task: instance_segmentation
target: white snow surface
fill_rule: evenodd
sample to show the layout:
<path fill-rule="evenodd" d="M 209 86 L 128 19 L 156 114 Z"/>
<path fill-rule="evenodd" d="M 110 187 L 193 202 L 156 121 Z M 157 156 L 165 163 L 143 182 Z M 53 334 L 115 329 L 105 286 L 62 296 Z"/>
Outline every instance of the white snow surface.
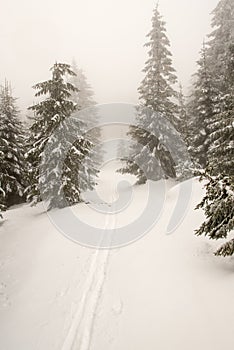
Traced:
<path fill-rule="evenodd" d="M 4 213 L 4 221 L 0 227 L 0 350 L 178 350 L 233 350 L 234 330 L 234 258 L 218 258 L 213 256 L 213 250 L 223 242 L 212 242 L 204 237 L 195 237 L 194 232 L 204 219 L 203 211 L 193 211 L 205 192 L 197 179 L 192 179 L 193 191 L 190 206 L 183 221 L 173 234 L 166 235 L 166 228 L 176 202 L 180 185 L 167 181 L 167 198 L 163 213 L 155 227 L 147 234 L 136 242 L 125 247 L 111 250 L 101 250 L 84 247 L 71 241 L 58 232 L 51 222 L 42 205 L 32 208 L 27 205 L 16 206 Z M 114 228 L 119 224 L 123 225 L 132 220 L 133 214 L 138 215 L 147 198 L 147 185 L 134 187 L 132 203 L 126 213 L 99 215 L 97 213 L 92 216 L 92 226 Z M 116 200 L 116 184 L 123 179 L 134 182 L 133 177 L 115 173 L 114 167 L 108 166 L 101 171 L 98 191 L 104 202 Z M 84 202 L 73 208 L 74 212 L 81 213 L 84 219 L 90 219 L 90 210 Z"/>

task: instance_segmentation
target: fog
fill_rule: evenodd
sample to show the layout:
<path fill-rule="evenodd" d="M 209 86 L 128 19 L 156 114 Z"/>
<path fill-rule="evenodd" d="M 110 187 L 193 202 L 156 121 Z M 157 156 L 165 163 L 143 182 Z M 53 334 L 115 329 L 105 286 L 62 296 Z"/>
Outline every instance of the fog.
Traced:
<path fill-rule="evenodd" d="M 98 103 L 120 102 L 137 103 L 137 89 L 142 78 L 142 71 L 147 55 L 147 51 L 143 46 L 146 41 L 146 35 L 151 28 L 152 11 L 157 3 L 153 0 L 120 0 L 116 1 L 108 0 L 62 0 L 19 0 L 0 0 L 0 40 L 1 44 L 0 67 L 0 83 L 6 78 L 12 82 L 14 96 L 19 97 L 18 104 L 24 114 L 27 106 L 35 100 L 32 85 L 49 77 L 49 69 L 55 61 L 70 63 L 74 57 L 77 61 L 78 65 L 83 68 L 96 94 L 95 98 Z M 196 70 L 196 63 L 203 40 L 210 30 L 211 12 L 219 0 L 191 0 L 160 0 L 159 9 L 167 24 L 167 31 L 171 44 L 174 65 L 177 71 L 178 77 L 186 89 L 190 86 L 191 75 Z"/>

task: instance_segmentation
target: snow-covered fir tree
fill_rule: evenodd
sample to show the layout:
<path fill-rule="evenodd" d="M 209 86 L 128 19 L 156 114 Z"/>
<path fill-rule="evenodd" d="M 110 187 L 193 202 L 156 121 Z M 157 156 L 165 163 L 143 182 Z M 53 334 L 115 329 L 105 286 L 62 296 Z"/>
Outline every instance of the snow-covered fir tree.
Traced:
<path fill-rule="evenodd" d="M 170 100 L 177 97 L 177 93 L 172 86 L 177 82 L 177 78 L 175 74 L 175 70 L 172 65 L 172 55 L 169 49 L 170 43 L 166 34 L 165 22 L 163 20 L 159 12 L 157 4 L 152 20 L 152 29 L 147 36 L 149 40 L 145 45 L 145 47 L 149 48 L 148 55 L 149 57 L 143 70 L 145 76 L 138 90 L 140 95 L 140 100 L 144 106 L 149 107 L 154 111 L 161 113 L 167 117 L 171 123 L 175 124 L 176 120 L 177 105 Z"/>
<path fill-rule="evenodd" d="M 214 174 L 218 174 L 224 167 L 221 157 L 228 157 L 232 151 L 229 144 L 232 126 L 233 94 L 233 60 L 234 50 L 233 52 L 234 42 L 233 26 L 234 16 L 234 0 L 221 0 L 212 13 L 213 15 L 212 23 L 213 31 L 209 36 L 209 40 L 203 48 L 197 76 L 191 106 L 191 118 L 192 122 L 191 129 L 193 136 L 191 142 L 191 153 L 203 169 L 209 164 L 210 170 L 212 165 Z M 216 161 L 218 156 L 219 162 Z"/>
<path fill-rule="evenodd" d="M 213 12 L 213 17 L 212 24 L 213 30 L 209 37 L 210 39 L 208 43 L 208 52 L 212 76 L 213 82 L 216 88 L 216 102 L 218 105 L 215 116 L 211 125 L 211 131 L 209 139 L 211 146 L 208 153 L 209 165 L 214 175 L 222 172 L 225 174 L 233 174 L 233 164 L 234 122 L 234 43 L 234 32 L 233 28 L 234 14 L 234 0 L 221 0 Z"/>
<path fill-rule="evenodd" d="M 234 228 L 234 176 L 224 176 L 221 174 L 217 176 L 213 177 L 207 172 L 204 177 L 208 181 L 206 185 L 206 195 L 202 201 L 197 208 L 204 208 L 206 217 L 206 220 L 196 232 L 197 235 L 205 235 L 212 239 L 218 240 L 219 239 L 226 239 L 228 235 Z M 234 254 L 234 238 L 225 243 L 217 250 L 215 254 L 225 256 L 230 256 Z"/>
<path fill-rule="evenodd" d="M 208 162 L 209 136 L 211 132 L 211 123 L 213 122 L 215 113 L 217 113 L 217 89 L 215 89 L 213 79 L 212 73 L 209 66 L 209 61 L 207 57 L 207 49 L 204 42 L 200 60 L 197 62 L 198 66 L 198 70 L 195 76 L 195 81 L 191 98 L 188 106 L 189 112 L 189 128 L 190 132 L 189 141 L 189 150 L 194 163 L 196 167 L 205 168 Z"/>
<path fill-rule="evenodd" d="M 233 42 L 234 32 L 233 28 L 234 14 L 234 0 L 221 0 L 216 7 L 212 13 L 213 16 L 212 21 L 212 26 L 213 30 L 209 36 L 207 55 L 208 55 L 210 69 L 212 73 L 213 79 L 217 88 L 219 92 L 218 98 L 220 103 L 222 102 L 222 97 L 226 95 L 230 84 L 230 80 L 227 74 L 227 69 L 233 62 Z"/>
<path fill-rule="evenodd" d="M 216 89 L 216 103 L 218 106 L 210 124 L 210 133 L 207 141 L 209 145 L 208 154 L 208 165 L 205 174 L 207 180 L 205 197 L 198 207 L 204 209 L 207 219 L 196 233 L 200 235 L 204 234 L 209 236 L 209 238 L 214 239 L 227 238 L 228 234 L 234 229 L 234 178 L 233 174 L 234 164 L 234 66 L 234 34 L 233 30 L 234 8 L 234 0 L 221 0 L 217 6 L 213 13 L 214 17 L 212 22 L 214 29 L 212 33 L 208 51 L 211 68 L 213 83 Z M 216 252 L 216 255 L 229 256 L 234 254 L 234 241 L 232 238 Z"/>
<path fill-rule="evenodd" d="M 5 82 L 5 85 L 0 88 L 0 211 L 4 210 L 10 206 L 22 202 L 24 199 L 25 177 L 24 143 L 24 138 L 22 124 L 19 119 L 19 112 L 16 106 L 16 100 L 12 95 L 11 88 L 8 82 Z"/>
<path fill-rule="evenodd" d="M 29 148 L 27 155 L 31 168 L 29 175 L 30 185 L 27 190 L 27 198 L 34 205 L 42 199 L 48 203 L 48 209 L 55 207 L 63 207 L 67 205 L 71 205 L 80 201 L 81 181 L 79 171 L 83 159 L 88 152 L 91 145 L 90 141 L 86 140 L 82 135 L 79 124 L 76 119 L 71 117 L 72 113 L 76 110 L 76 103 L 70 99 L 71 95 L 76 89 L 74 85 L 66 81 L 66 76 L 75 74 L 69 64 L 55 63 L 51 69 L 52 77 L 50 80 L 37 84 L 33 87 L 37 90 L 36 96 L 46 96 L 45 99 L 29 108 L 34 111 L 35 116 L 35 120 L 30 129 L 31 133 L 28 144 Z"/>
<path fill-rule="evenodd" d="M 225 101 L 226 105 L 223 109 L 223 111 L 216 115 L 213 122 L 211 126 L 211 133 L 209 139 L 210 147 L 208 152 L 209 166 L 210 173 L 216 176 L 220 174 L 229 175 L 233 175 L 234 165 L 234 93 L 232 92 L 225 97 Z"/>
<path fill-rule="evenodd" d="M 172 65 L 172 61 L 170 49 L 170 44 L 166 34 L 165 22 L 162 19 L 157 6 L 154 12 L 152 20 L 152 29 L 148 35 L 149 41 L 145 46 L 149 48 L 148 55 L 149 56 L 144 69 L 145 76 L 138 90 L 140 95 L 140 101 L 143 108 L 139 108 L 137 119 L 137 127 L 131 128 L 130 134 L 136 143 L 132 150 L 132 159 L 128 161 L 125 167 L 119 171 L 123 173 L 130 173 L 136 175 L 138 179 L 138 183 L 143 183 L 148 179 L 156 180 L 165 177 L 176 178 L 176 165 L 172 156 L 163 142 L 172 135 L 160 134 L 160 123 L 163 123 L 162 117 L 166 119 L 179 133 L 181 122 L 178 113 L 178 104 L 174 102 L 178 99 L 178 93 L 174 90 L 174 85 L 177 81 L 175 70 Z M 143 165 L 144 170 L 140 168 L 138 164 Z M 144 172 L 147 171 L 147 179 Z M 153 136 L 156 132 L 157 136 Z M 179 146 L 175 144 L 175 148 Z"/>
<path fill-rule="evenodd" d="M 96 105 L 96 103 L 94 97 L 94 93 L 90 85 L 87 80 L 87 78 L 84 72 L 81 68 L 78 68 L 78 66 L 75 60 L 73 60 L 71 65 L 72 71 L 76 74 L 70 77 L 69 78 L 69 82 L 73 84 L 76 88 L 77 90 L 72 92 L 71 95 L 72 100 L 77 103 L 78 109 L 79 110 L 81 110 Z M 92 116 L 89 117 L 92 118 Z M 89 121 L 92 122 L 92 120 Z"/>
<path fill-rule="evenodd" d="M 83 191 L 89 189 L 93 189 L 94 185 L 95 185 L 99 166 L 102 161 L 102 151 L 99 145 L 101 136 L 100 128 L 97 127 L 98 118 L 95 107 L 96 103 L 94 97 L 94 93 L 90 85 L 84 72 L 80 67 L 79 69 L 75 60 L 74 59 L 71 66 L 75 75 L 69 77 L 69 82 L 75 86 L 76 90 L 71 93 L 71 98 L 77 105 L 76 112 L 83 111 L 82 115 L 82 119 L 83 123 L 79 124 L 83 132 L 88 131 L 86 134 L 86 138 L 92 143 L 93 147 L 90 148 L 90 151 L 87 155 L 80 170 L 81 176 L 83 179 L 81 187 Z M 85 177 L 85 169 L 89 169 L 87 176 L 87 180 Z"/>
<path fill-rule="evenodd" d="M 94 98 L 94 94 L 93 90 L 87 80 L 87 78 L 84 72 L 80 67 L 79 69 L 75 60 L 74 59 L 71 66 L 75 75 L 70 77 L 69 82 L 76 87 L 76 91 L 72 91 L 71 98 L 77 105 L 77 111 L 82 110 L 89 109 L 87 108 L 93 107 L 97 104 Z M 94 128 L 91 133 L 90 138 L 92 138 L 92 142 L 98 142 L 101 136 L 100 129 L 96 128 L 98 119 L 97 113 L 95 112 L 95 108 L 91 108 L 88 112 L 90 113 L 85 114 L 86 118 L 84 121 L 88 129 Z"/>

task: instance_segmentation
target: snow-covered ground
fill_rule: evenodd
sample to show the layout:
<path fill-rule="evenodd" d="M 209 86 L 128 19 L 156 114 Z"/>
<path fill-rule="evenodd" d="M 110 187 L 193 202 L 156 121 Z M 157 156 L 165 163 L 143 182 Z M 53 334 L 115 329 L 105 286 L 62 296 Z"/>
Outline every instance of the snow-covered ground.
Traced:
<path fill-rule="evenodd" d="M 166 235 L 166 229 L 177 199 L 180 185 L 167 182 L 167 196 L 164 210 L 158 222 L 150 232 L 136 242 L 121 248 L 109 250 L 100 250 L 84 247 L 69 240 L 56 230 L 41 205 L 35 208 L 24 205 L 14 207 L 4 214 L 4 221 L 0 229 L 0 350 L 7 350 L 178 350 L 232 350 L 234 338 L 234 259 L 215 258 L 212 253 L 220 242 L 211 242 L 204 238 L 194 236 L 194 230 L 198 228 L 204 217 L 202 212 L 193 210 L 202 197 L 203 192 L 202 185 L 193 178 L 193 191 L 190 205 L 183 222 L 172 235 Z M 72 208 L 83 220 L 90 221 L 92 217 L 92 225 L 104 228 L 112 228 L 125 225 L 139 215 L 147 200 L 147 185 L 134 187 L 131 204 L 123 212 L 115 215 L 92 213 L 84 202 Z M 133 177 L 116 174 L 112 166 L 105 168 L 101 174 L 98 190 L 101 197 L 100 208 L 105 201 L 112 201 L 117 198 L 116 185 L 120 180 L 126 179 L 133 183 Z"/>

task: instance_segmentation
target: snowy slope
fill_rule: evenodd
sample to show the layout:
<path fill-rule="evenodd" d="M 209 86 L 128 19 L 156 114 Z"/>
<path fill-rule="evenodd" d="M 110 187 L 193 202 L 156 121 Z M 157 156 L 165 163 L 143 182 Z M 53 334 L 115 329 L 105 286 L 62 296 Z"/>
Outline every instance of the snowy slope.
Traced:
<path fill-rule="evenodd" d="M 208 242 L 206 238 L 195 237 L 193 232 L 203 220 L 203 212 L 192 210 L 200 200 L 203 193 L 202 185 L 193 178 L 193 193 L 189 209 L 183 222 L 172 235 L 166 235 L 166 228 L 178 196 L 179 185 L 168 184 L 166 205 L 158 223 L 149 233 L 135 243 L 122 248 L 111 250 L 99 250 L 83 247 L 70 241 L 58 233 L 41 206 L 34 208 L 25 205 L 12 208 L 4 215 L 5 220 L 0 229 L 0 350 L 7 350 L 154 350 L 195 349 L 208 350 L 233 349 L 234 307 L 233 303 L 234 285 L 234 260 L 213 257 L 212 252 L 219 243 Z M 105 228 L 112 228 L 124 225 L 140 213 L 147 199 L 147 185 L 134 188 L 132 201 L 126 211 L 117 215 L 102 215 L 96 213 L 92 215 L 92 225 Z M 111 166 L 102 172 L 98 190 L 103 202 L 117 199 L 116 184 L 126 178 L 133 184 L 134 179 L 115 173 Z M 80 204 L 73 208 L 85 220 L 90 220 L 90 209 L 84 204 Z"/>

